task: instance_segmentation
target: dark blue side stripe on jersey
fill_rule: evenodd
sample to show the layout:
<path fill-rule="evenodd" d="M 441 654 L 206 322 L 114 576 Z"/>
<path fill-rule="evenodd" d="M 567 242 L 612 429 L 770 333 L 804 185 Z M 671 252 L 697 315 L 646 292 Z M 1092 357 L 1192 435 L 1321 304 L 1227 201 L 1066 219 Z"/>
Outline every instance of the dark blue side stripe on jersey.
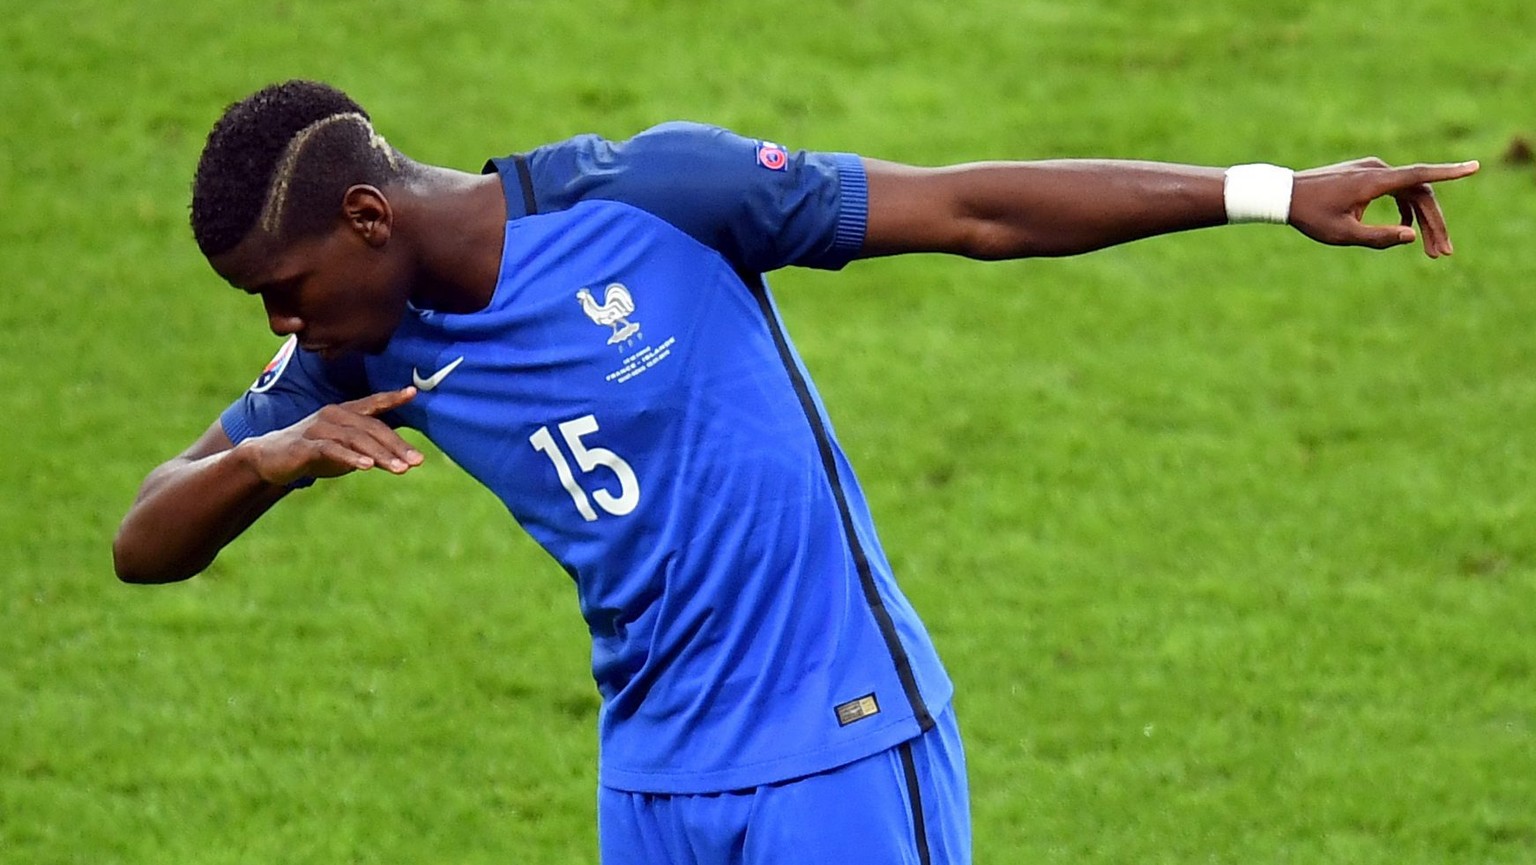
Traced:
<path fill-rule="evenodd" d="M 781 360 L 791 380 L 818 447 L 819 454 L 838 509 L 843 529 L 853 556 L 862 591 L 890 654 L 904 692 L 922 732 L 934 728 L 934 721 L 917 686 L 908 655 L 900 641 L 892 618 L 879 594 L 866 553 L 858 539 L 855 525 L 838 473 L 829 435 L 804 377 L 795 362 L 761 276 L 754 274 L 738 274 L 752 293 L 770 330 Z"/>
<path fill-rule="evenodd" d="M 537 202 L 530 170 L 526 156 L 522 154 L 517 154 L 512 157 L 522 192 L 524 208 L 524 215 L 535 215 L 538 211 Z"/>
<path fill-rule="evenodd" d="M 902 765 L 908 793 L 909 805 L 912 815 L 914 831 L 914 839 L 918 854 L 920 865 L 931 865 L 931 854 L 927 836 L 926 823 L 923 807 L 920 786 L 910 742 L 904 742 L 897 747 Z"/>

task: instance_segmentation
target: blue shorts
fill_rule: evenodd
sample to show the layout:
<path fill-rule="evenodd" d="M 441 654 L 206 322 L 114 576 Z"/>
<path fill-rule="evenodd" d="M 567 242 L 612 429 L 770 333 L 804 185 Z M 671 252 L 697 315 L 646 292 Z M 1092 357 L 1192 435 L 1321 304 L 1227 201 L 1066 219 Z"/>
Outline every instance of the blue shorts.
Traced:
<path fill-rule="evenodd" d="M 970 865 L 971 834 L 965 760 L 952 708 L 946 708 L 928 733 L 886 751 L 816 775 L 740 791 L 695 795 L 646 794 L 600 788 L 598 806 L 599 839 L 602 865 L 848 865 L 853 862 L 886 865 Z"/>

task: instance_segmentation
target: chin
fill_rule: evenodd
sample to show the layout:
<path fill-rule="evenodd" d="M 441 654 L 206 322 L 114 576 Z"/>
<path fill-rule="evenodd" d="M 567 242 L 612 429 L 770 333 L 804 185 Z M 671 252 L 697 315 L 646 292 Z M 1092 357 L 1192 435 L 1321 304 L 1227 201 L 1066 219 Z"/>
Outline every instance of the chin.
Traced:
<path fill-rule="evenodd" d="M 390 342 L 389 337 L 384 339 L 363 343 L 359 343 L 354 350 L 370 355 L 378 355 L 384 352 Z"/>

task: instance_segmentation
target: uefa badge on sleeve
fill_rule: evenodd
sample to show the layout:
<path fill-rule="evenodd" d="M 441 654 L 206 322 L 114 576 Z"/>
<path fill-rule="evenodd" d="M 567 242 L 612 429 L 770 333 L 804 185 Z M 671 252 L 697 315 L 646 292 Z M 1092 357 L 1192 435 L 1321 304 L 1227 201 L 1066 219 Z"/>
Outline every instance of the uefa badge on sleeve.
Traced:
<path fill-rule="evenodd" d="M 264 369 L 256 381 L 250 388 L 251 393 L 263 393 L 270 389 L 280 378 L 293 356 L 297 347 L 297 335 L 291 335 Z"/>
<path fill-rule="evenodd" d="M 782 145 L 767 141 L 759 141 L 756 151 L 756 161 L 760 166 L 773 171 L 784 171 L 788 163 L 788 152 Z"/>

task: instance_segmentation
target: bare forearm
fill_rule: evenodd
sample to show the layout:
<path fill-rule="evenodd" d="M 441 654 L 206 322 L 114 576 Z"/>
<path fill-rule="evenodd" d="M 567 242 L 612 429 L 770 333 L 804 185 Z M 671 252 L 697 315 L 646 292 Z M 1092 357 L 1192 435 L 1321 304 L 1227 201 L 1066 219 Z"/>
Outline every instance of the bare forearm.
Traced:
<path fill-rule="evenodd" d="M 135 501 L 119 528 L 113 547 L 116 572 L 121 580 L 137 583 L 162 583 L 188 579 L 207 567 L 221 550 L 286 493 L 286 487 L 265 483 L 249 464 L 246 451 L 236 448 L 193 459 L 179 457 L 160 466 L 146 478 Z"/>
<path fill-rule="evenodd" d="M 873 204 L 865 254 L 880 255 L 914 251 L 946 252 L 984 259 L 1072 255 L 1161 234 L 1225 223 L 1222 169 L 1156 163 L 1107 160 L 1057 160 L 1053 161 L 976 163 L 936 169 L 917 169 L 885 163 L 870 163 L 870 196 Z M 934 225 L 947 226 L 944 232 L 933 232 Z"/>
<path fill-rule="evenodd" d="M 233 444 L 218 421 L 187 449 L 150 473 L 121 525 L 113 546 L 116 573 L 126 582 L 159 583 L 188 579 L 208 566 L 220 550 L 282 498 L 293 481 L 304 478 L 334 477 L 378 466 L 397 475 L 421 464 L 424 456 L 376 417 L 404 404 L 417 394 L 413 387 L 323 407 L 296 424 Z"/>
<path fill-rule="evenodd" d="M 962 181 L 969 189 L 969 219 L 982 227 L 968 254 L 980 258 L 1006 258 L 1074 255 L 1151 236 L 1225 224 L 1222 170 L 1152 163 L 1074 160 L 1033 163 L 994 163 L 977 166 L 966 173 Z"/>

